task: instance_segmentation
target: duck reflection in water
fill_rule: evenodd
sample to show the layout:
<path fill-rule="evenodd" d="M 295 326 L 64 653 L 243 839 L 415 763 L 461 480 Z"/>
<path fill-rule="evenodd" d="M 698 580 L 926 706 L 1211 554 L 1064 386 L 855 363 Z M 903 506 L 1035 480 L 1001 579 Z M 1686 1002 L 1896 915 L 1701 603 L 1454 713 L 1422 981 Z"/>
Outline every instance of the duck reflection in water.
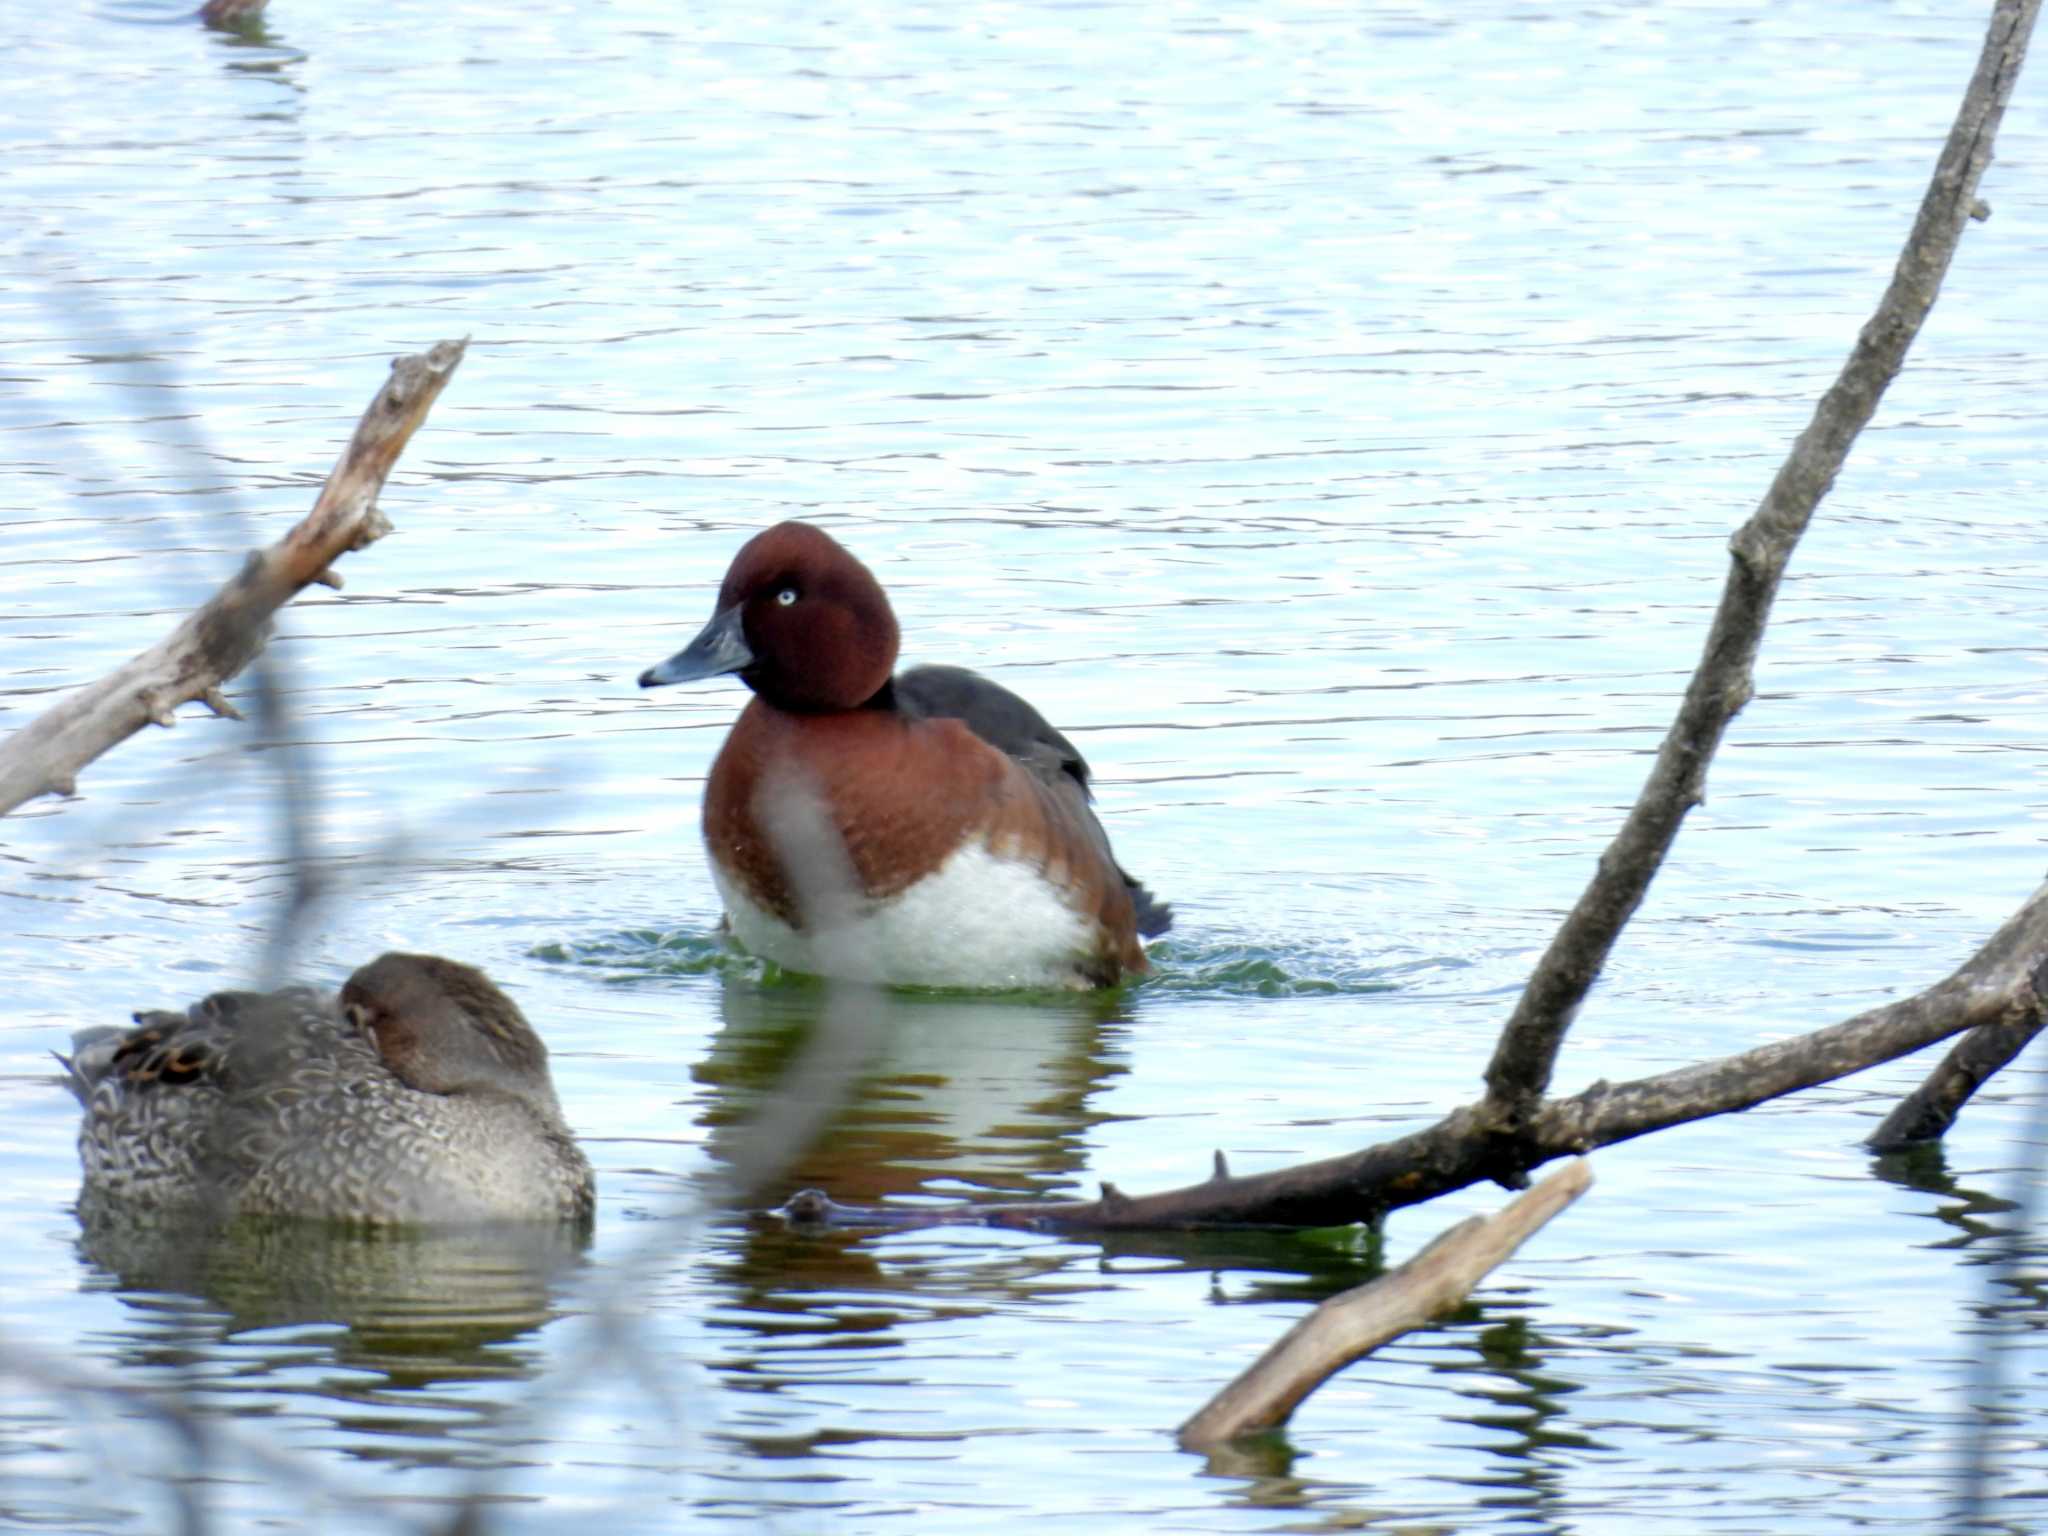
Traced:
<path fill-rule="evenodd" d="M 730 1168 L 757 1171 L 748 1181 L 769 1204 L 801 1187 L 819 1186 L 846 1203 L 874 1204 L 917 1195 L 1029 1197 L 1069 1187 L 1086 1165 L 1086 1134 L 1105 1117 L 1089 1109 L 1089 1100 L 1122 1070 L 1121 1027 L 1130 1017 L 1129 999 L 1115 992 L 1005 998 L 799 982 L 768 985 L 732 978 L 721 995 L 722 1027 L 692 1076 L 715 1091 L 700 1121 L 711 1130 L 711 1153 Z"/>
<path fill-rule="evenodd" d="M 922 1205 L 1083 1195 L 1097 1129 L 1115 1118 L 1102 1103 L 1127 1066 L 1126 1036 L 1138 999 L 1123 993 L 998 998 L 909 992 L 839 983 L 763 984 L 735 977 L 723 990 L 723 1025 L 692 1076 L 711 1091 L 697 1120 L 709 1130 L 708 1148 L 745 1191 L 736 1217 L 706 1235 L 723 1348 L 712 1369 L 756 1392 L 768 1386 L 807 1407 L 781 1414 L 767 1405 L 734 1437 L 777 1459 L 810 1445 L 844 1454 L 849 1443 L 891 1440 L 890 1427 L 859 1418 L 817 1424 L 805 1388 L 839 1401 L 851 1382 L 895 1382 L 922 1357 L 911 1332 L 1000 1311 L 1070 1306 L 1087 1292 L 1120 1288 L 1104 1266 L 1120 1257 L 1217 1276 L 1213 1299 L 1252 1302 L 1297 1296 L 1312 1302 L 1364 1281 L 1377 1269 L 1376 1243 L 1310 1242 L 1297 1232 L 1078 1234 L 805 1226 L 763 1212 L 808 1186 L 845 1205 L 914 1212 Z M 839 1032 L 851 1032 L 865 1059 L 838 1079 L 817 1064 L 846 1058 Z"/>
<path fill-rule="evenodd" d="M 1121 1037 L 1130 1001 L 1114 992 L 1002 998 L 796 981 L 768 985 L 734 977 L 722 991 L 722 1027 L 691 1076 L 710 1091 L 697 1118 L 748 1212 L 776 1206 L 800 1188 L 819 1187 L 843 1203 L 915 1210 L 919 1203 L 1070 1193 L 1087 1163 L 1089 1132 L 1105 1118 L 1090 1103 L 1124 1069 Z M 797 1318 L 821 1308 L 812 1324 L 821 1332 L 841 1332 L 846 1319 L 825 1297 L 885 1289 L 906 1305 L 903 1277 L 887 1273 L 873 1230 L 820 1232 L 796 1229 L 777 1217 L 749 1214 L 731 1231 L 727 1279 L 750 1313 Z M 1020 1300 L 1037 1292 L 1039 1277 L 1072 1258 L 1034 1247 L 987 1251 L 956 1282 L 930 1277 L 956 1304 L 1013 1289 Z M 898 1316 L 893 1306 L 868 1321 L 886 1329 Z"/>
<path fill-rule="evenodd" d="M 588 1231 L 569 1224 L 501 1223 L 448 1227 L 378 1228 L 247 1217 L 193 1229 L 172 1219 L 140 1219 L 100 1205 L 82 1209 L 78 1254 L 89 1270 L 84 1290 L 119 1292 L 129 1314 L 113 1336 L 112 1357 L 140 1365 L 160 1363 L 171 1349 L 181 1358 L 230 1362 L 234 1390 L 276 1395 L 299 1411 L 307 1390 L 336 1399 L 348 1414 L 386 1388 L 414 1390 L 450 1383 L 520 1380 L 540 1369 L 541 1350 L 507 1348 L 562 1315 L 589 1241 Z M 441 1438 L 461 1424 L 442 1413 L 416 1460 L 459 1459 L 459 1442 Z M 377 1373 L 378 1380 L 308 1374 L 309 1351 L 335 1365 Z M 418 1435 L 422 1426 L 394 1422 L 385 1427 L 396 1436 Z M 493 1405 L 475 1399 L 476 1416 L 488 1418 Z M 325 1325 L 311 1336 L 297 1325 Z"/>

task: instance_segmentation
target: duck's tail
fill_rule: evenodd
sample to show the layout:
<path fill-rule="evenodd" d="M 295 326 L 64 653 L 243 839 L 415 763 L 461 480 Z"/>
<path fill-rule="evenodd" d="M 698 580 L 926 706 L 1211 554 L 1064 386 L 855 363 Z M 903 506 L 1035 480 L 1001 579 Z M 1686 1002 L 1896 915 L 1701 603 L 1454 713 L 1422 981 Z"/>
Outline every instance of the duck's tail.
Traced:
<path fill-rule="evenodd" d="M 1144 938 L 1156 938 L 1168 932 L 1172 925 L 1173 915 L 1170 903 L 1160 901 L 1139 881 L 1119 866 L 1118 870 L 1130 895 L 1135 915 L 1137 932 Z"/>
<path fill-rule="evenodd" d="M 82 1104 L 88 1104 L 95 1086 L 110 1071 L 116 1051 L 129 1032 L 117 1026 L 99 1026 L 78 1031 L 73 1035 L 71 1055 L 51 1051 L 52 1056 L 64 1070 L 66 1086 Z"/>

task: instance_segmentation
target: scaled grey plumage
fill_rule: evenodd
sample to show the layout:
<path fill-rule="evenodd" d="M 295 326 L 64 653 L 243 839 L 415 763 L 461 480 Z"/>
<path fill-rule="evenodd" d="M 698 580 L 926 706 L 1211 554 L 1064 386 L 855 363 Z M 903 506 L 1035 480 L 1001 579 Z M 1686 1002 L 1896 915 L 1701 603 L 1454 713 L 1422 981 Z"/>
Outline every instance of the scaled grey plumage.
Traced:
<path fill-rule="evenodd" d="M 514 1004 L 478 970 L 436 956 L 388 954 L 356 971 L 336 997 L 299 987 L 268 994 L 224 991 L 185 1010 L 137 1013 L 135 1029 L 82 1031 L 64 1064 L 85 1112 L 79 1138 L 85 1200 L 147 1210 L 188 1210 L 219 1216 L 268 1215 L 380 1224 L 589 1219 L 594 1206 L 593 1173 L 563 1120 L 548 1072 L 546 1050 Z"/>

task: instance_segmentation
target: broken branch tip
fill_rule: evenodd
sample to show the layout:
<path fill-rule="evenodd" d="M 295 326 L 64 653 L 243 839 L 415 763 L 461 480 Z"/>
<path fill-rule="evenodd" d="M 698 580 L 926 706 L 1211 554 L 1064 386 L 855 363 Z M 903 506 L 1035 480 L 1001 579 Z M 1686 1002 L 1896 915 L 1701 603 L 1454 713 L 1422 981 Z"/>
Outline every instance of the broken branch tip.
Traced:
<path fill-rule="evenodd" d="M 218 687 L 209 687 L 201 695 L 201 700 L 209 710 L 219 717 L 240 721 L 245 718 L 242 713 L 225 695 Z"/>

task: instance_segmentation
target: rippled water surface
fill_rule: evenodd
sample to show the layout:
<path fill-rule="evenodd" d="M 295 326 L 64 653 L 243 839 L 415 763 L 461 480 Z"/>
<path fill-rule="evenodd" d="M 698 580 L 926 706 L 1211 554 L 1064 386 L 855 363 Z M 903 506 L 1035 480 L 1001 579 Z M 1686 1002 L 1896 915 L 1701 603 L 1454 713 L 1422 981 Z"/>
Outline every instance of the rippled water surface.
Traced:
<path fill-rule="evenodd" d="M 665 1531 L 738 1518 L 778 1531 L 1925 1530 L 1943 1508 L 1977 1335 L 2039 1332 L 2039 1289 L 1986 1290 L 1985 1268 L 2040 1084 L 2025 1064 L 1993 1083 L 1937 1159 L 1878 1166 L 1856 1144 L 1925 1062 L 1598 1154 L 1596 1187 L 1448 1320 L 1354 1367 L 1253 1452 L 1210 1461 L 1175 1450 L 1171 1429 L 1313 1301 L 1369 1276 L 1382 1246 L 1362 1233 L 1085 1239 L 956 1228 L 809 1237 L 756 1214 L 804 1183 L 865 1202 L 1144 1190 L 1347 1151 L 1468 1101 L 1517 985 L 1633 796 L 1699 646 L 1733 528 L 1750 509 L 1881 289 L 1977 51 L 1984 16 L 1963 4 L 1185 6 L 300 5 L 238 34 L 132 1 L 20 12 L 1 75 L 0 726 L 10 727 L 159 637 L 238 557 L 300 516 L 392 355 L 465 334 L 471 351 L 383 498 L 397 530 L 284 615 L 273 647 L 303 755 L 202 717 L 140 737 L 5 823 L 0 901 L 0 1345 L 33 1358 L 0 1396 L 0 1528 L 166 1530 L 186 1503 L 228 1528 L 416 1529 L 480 1487 L 507 1529 Z M 1745 711 L 1677 850 L 1571 1037 L 1560 1086 L 1633 1076 L 1825 1024 L 1945 975 L 2041 877 L 2048 152 L 2038 77 L 2021 85 L 1974 225 L 1928 330 L 1795 562 Z M 892 996 L 852 1095 L 787 1082 L 829 999 L 721 955 L 695 817 L 709 759 L 743 695 L 727 684 L 641 695 L 631 680 L 695 629 L 737 544 L 789 515 L 829 525 L 890 587 L 913 659 L 964 662 L 1029 695 L 1091 758 L 1117 850 L 1178 912 L 1154 979 L 1106 1000 Z M 253 979 L 291 888 L 276 799 L 295 758 L 311 768 L 313 859 L 337 893 L 302 935 L 294 968 L 330 982 L 384 947 L 437 950 L 485 965 L 537 1020 L 602 1189 L 591 1245 L 250 1233 L 227 1249 L 78 1223 L 73 1107 L 47 1057 L 71 1029 Z M 2043 1360 L 2011 1353 L 2001 1518 L 2026 1529 L 2048 1480 Z M 67 1391 L 67 1380 L 190 1391 L 209 1429 L 195 1446 L 134 1398 Z M 1388 1261 L 1501 1194 L 1477 1191 L 1387 1223 Z M 691 1203 L 703 1174 L 738 1163 L 767 1181 L 740 1213 Z"/>

